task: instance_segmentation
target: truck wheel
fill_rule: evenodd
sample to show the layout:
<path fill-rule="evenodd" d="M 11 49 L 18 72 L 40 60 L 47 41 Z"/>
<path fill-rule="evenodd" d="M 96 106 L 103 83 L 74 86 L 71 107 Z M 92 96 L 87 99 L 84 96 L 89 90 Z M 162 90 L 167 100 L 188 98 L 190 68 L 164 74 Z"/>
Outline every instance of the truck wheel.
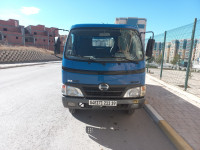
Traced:
<path fill-rule="evenodd" d="M 69 108 L 69 112 L 72 114 L 75 114 L 76 113 L 76 109 Z"/>
<path fill-rule="evenodd" d="M 127 114 L 132 115 L 135 111 L 135 109 L 129 109 L 128 111 L 127 109 Z"/>

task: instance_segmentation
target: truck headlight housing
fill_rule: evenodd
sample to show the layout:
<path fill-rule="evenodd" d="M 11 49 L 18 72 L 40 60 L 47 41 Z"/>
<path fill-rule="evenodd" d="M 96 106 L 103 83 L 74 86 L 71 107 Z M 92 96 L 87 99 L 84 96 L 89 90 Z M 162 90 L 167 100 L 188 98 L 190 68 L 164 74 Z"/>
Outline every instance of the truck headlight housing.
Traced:
<path fill-rule="evenodd" d="M 64 85 L 63 83 L 62 88 L 62 94 L 67 96 L 82 97 L 83 97 L 83 95 L 80 89 L 72 86 Z"/>
<path fill-rule="evenodd" d="M 141 97 L 145 96 L 146 90 L 146 86 L 142 86 L 140 87 L 132 88 L 126 91 L 125 95 L 123 96 L 126 98 L 130 98 Z"/>

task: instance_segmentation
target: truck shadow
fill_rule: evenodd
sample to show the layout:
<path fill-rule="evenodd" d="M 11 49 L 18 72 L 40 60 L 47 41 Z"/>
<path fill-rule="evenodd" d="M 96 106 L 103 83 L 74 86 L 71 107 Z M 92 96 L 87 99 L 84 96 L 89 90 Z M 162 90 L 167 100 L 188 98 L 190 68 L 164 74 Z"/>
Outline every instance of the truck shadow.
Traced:
<path fill-rule="evenodd" d="M 80 111 L 74 115 L 75 118 L 87 124 L 85 131 L 92 140 L 96 142 L 105 147 L 117 150 L 144 149 L 163 149 L 163 147 L 167 147 L 172 144 L 168 140 L 156 125 L 150 118 L 143 108 L 135 111 L 134 115 L 129 115 L 122 111 L 114 111 L 102 110 L 104 111 L 96 110 L 92 110 Z"/>

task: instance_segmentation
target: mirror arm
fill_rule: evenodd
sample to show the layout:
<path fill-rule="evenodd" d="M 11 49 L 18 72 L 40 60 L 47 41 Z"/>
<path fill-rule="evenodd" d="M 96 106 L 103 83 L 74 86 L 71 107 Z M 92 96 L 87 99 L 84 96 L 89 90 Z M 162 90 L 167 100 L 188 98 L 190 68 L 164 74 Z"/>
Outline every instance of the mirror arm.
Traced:
<path fill-rule="evenodd" d="M 145 60 L 147 61 L 151 59 L 153 57 L 149 57 Z"/>
<path fill-rule="evenodd" d="M 152 31 L 148 31 L 144 32 L 140 32 L 140 36 L 141 34 L 152 33 L 152 39 L 154 39 L 154 32 Z"/>

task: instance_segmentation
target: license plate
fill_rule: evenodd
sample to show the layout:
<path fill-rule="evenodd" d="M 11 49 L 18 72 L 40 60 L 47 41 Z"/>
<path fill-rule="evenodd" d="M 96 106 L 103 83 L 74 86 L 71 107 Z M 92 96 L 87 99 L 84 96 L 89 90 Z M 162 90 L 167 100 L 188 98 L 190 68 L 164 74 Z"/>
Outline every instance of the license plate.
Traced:
<path fill-rule="evenodd" d="M 117 101 L 110 101 L 96 100 L 89 100 L 89 105 L 98 106 L 117 106 Z"/>

